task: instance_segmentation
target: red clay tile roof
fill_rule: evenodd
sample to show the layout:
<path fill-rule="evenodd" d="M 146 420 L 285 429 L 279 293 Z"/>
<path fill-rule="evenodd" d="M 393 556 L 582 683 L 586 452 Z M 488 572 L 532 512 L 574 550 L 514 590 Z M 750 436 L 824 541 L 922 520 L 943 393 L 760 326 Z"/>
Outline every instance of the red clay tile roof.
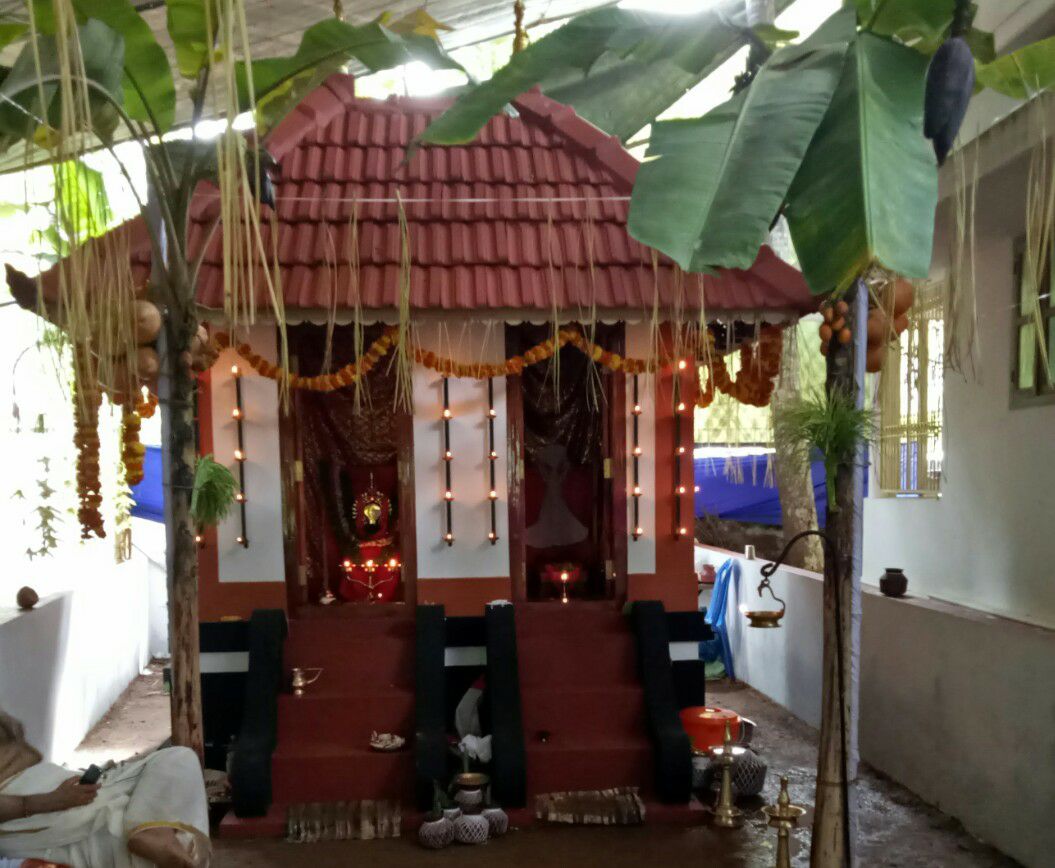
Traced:
<path fill-rule="evenodd" d="M 702 279 L 707 311 L 811 311 L 817 307 L 801 275 L 764 246 L 750 271 L 729 270 L 715 276 L 685 275 L 662 256 L 654 269 L 652 252 L 632 239 L 626 231 L 629 196 L 639 164 L 618 142 L 576 115 L 575 111 L 533 90 L 514 102 L 519 117 L 496 115 L 469 146 L 421 148 L 407 160 L 406 147 L 450 101 L 443 99 L 356 99 L 352 77 L 337 74 L 311 93 L 271 134 L 265 143 L 279 166 L 274 174 L 278 229 L 278 254 L 286 309 L 328 309 L 354 306 L 357 285 L 363 309 L 394 308 L 398 302 L 401 244 L 396 197 L 402 198 L 409 227 L 412 308 L 470 311 L 482 309 L 549 311 L 554 305 L 567 312 L 591 308 L 650 311 L 658 288 L 661 308 L 697 309 Z M 198 281 L 198 302 L 206 308 L 223 308 L 222 246 L 219 231 L 210 240 Z M 192 257 L 200 249 L 220 208 L 214 188 L 203 187 L 194 199 L 188 243 Z M 149 275 L 150 247 L 140 242 L 132 255 L 137 281 Z M 353 274 L 348 248 L 353 216 L 358 234 L 358 280 Z M 265 244 L 271 249 L 269 220 L 264 220 Z M 261 281 L 260 307 L 267 306 Z"/>

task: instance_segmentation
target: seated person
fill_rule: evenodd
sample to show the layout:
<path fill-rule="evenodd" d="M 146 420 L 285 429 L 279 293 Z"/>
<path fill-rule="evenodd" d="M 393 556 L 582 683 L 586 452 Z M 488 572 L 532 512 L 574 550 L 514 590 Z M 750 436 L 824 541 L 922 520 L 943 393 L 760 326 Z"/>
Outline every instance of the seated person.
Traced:
<path fill-rule="evenodd" d="M 210 853 L 207 804 L 202 773 L 196 754 L 185 748 L 169 748 L 106 770 L 97 784 L 83 785 L 61 766 L 42 761 L 41 755 L 25 741 L 21 724 L 0 711 L 0 863 L 4 858 L 35 859 L 81 868 L 199 868 L 208 864 Z"/>

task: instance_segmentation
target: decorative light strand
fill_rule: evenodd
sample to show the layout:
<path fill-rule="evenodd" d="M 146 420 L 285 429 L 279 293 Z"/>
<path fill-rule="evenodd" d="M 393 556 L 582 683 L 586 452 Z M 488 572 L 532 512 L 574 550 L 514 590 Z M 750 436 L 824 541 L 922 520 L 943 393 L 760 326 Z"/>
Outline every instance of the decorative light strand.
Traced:
<path fill-rule="evenodd" d="M 444 542 L 449 546 L 453 546 L 454 539 L 453 530 L 452 505 L 454 496 L 452 485 L 452 457 L 450 422 L 452 417 L 449 398 L 449 377 L 443 376 L 442 381 L 443 408 L 442 413 L 445 489 L 444 493 L 445 523 Z"/>
<path fill-rule="evenodd" d="M 488 426 L 488 460 L 489 482 L 490 520 L 490 530 L 488 537 L 490 544 L 494 545 L 498 542 L 497 525 L 497 502 L 496 463 L 497 455 L 495 437 L 495 426 L 496 414 L 494 398 L 494 385 L 493 378 L 488 378 L 487 384 L 488 404 L 487 422 Z"/>
<path fill-rule="evenodd" d="M 643 534 L 643 529 L 640 524 L 640 508 L 639 503 L 642 492 L 640 482 L 640 457 L 642 453 L 639 438 L 639 423 L 641 412 L 641 407 L 639 393 L 639 376 L 634 373 L 632 383 L 633 404 L 631 412 L 632 416 L 632 437 L 631 441 L 632 477 L 632 508 L 633 520 L 632 539 L 636 542 Z"/>
<path fill-rule="evenodd" d="M 682 417 L 686 410 L 686 405 L 681 398 L 681 372 L 688 368 L 686 360 L 682 359 L 678 364 L 673 376 L 674 422 L 674 466 L 673 470 L 674 488 L 674 537 L 680 540 L 688 535 L 688 528 L 682 524 L 682 506 L 683 496 L 686 492 L 686 487 L 682 482 L 682 460 L 686 450 L 682 440 Z"/>
<path fill-rule="evenodd" d="M 232 411 L 232 417 L 235 421 L 237 440 L 237 447 L 234 452 L 234 457 L 237 465 L 239 489 L 235 497 L 236 502 L 239 508 L 241 533 L 236 538 L 236 543 L 248 549 L 246 501 L 245 466 L 246 455 L 245 450 L 243 424 L 245 415 L 243 405 L 240 367 L 236 364 L 230 368 L 235 388 L 235 405 Z"/>

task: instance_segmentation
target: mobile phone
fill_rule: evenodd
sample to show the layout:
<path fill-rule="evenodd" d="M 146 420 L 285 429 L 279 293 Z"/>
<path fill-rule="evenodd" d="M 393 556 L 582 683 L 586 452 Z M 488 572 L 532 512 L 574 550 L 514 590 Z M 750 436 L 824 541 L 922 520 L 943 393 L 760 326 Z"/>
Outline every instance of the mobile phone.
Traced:
<path fill-rule="evenodd" d="M 80 779 L 78 784 L 85 785 L 91 785 L 98 782 L 102 774 L 102 769 L 93 763 L 84 773 Z"/>

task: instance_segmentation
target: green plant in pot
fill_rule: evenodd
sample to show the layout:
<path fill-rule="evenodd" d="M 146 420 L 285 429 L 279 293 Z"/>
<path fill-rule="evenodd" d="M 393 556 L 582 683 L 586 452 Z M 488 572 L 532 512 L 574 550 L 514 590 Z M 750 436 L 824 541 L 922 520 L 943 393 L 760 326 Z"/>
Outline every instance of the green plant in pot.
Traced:
<path fill-rule="evenodd" d="M 206 528 L 215 526 L 226 517 L 235 501 L 237 490 L 237 482 L 229 469 L 215 461 L 211 455 L 206 455 L 199 458 L 196 464 L 190 511 L 192 519 L 199 533 Z"/>

